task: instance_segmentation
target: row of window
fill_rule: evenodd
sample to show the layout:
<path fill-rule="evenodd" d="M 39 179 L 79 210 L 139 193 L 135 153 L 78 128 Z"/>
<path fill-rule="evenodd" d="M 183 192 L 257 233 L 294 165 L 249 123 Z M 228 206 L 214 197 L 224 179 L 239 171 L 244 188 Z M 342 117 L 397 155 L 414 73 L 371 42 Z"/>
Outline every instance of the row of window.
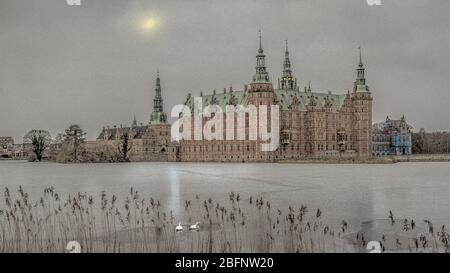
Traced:
<path fill-rule="evenodd" d="M 203 150 L 206 152 L 231 152 L 236 151 L 241 152 L 241 145 L 226 145 L 222 147 L 222 145 L 210 145 L 206 146 L 198 145 L 192 145 L 182 147 L 182 152 L 203 152 Z M 320 151 L 333 151 L 337 149 L 337 145 L 320 144 L 316 144 L 316 149 Z M 301 151 L 300 144 L 293 144 L 281 146 L 282 151 L 286 151 L 290 149 L 292 151 Z M 252 152 L 256 151 L 256 145 L 243 145 L 244 151 L 248 151 L 246 152 L 252 151 Z M 302 147 L 306 151 L 311 151 L 314 147 L 310 144 L 306 144 Z M 353 150 L 354 146 L 352 144 L 348 144 L 344 146 L 346 150 Z"/>
<path fill-rule="evenodd" d="M 392 136 L 393 140 L 392 140 L 394 143 L 397 142 L 401 142 L 406 143 L 411 141 L 411 137 L 409 136 Z M 389 142 L 391 141 L 391 136 L 379 135 L 377 135 L 373 137 L 373 141 L 376 142 Z"/>
<path fill-rule="evenodd" d="M 241 145 L 235 145 L 237 146 L 231 145 L 225 145 L 222 149 L 222 145 L 213 145 L 203 146 L 199 145 L 199 146 L 194 145 L 194 146 L 183 147 L 182 150 L 184 152 L 198 152 L 196 151 L 202 152 L 204 147 L 205 152 L 213 152 L 218 151 L 216 152 L 225 151 L 241 151 Z M 248 145 L 244 146 L 243 144 L 243 148 L 247 151 L 255 151 L 256 149 L 256 145 Z"/>

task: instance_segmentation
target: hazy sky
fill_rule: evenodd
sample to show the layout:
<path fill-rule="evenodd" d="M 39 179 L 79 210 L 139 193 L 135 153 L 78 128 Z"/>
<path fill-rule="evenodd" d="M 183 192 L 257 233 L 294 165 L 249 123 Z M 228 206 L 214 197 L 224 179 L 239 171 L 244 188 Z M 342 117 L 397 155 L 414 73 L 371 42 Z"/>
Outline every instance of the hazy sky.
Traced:
<path fill-rule="evenodd" d="M 284 54 L 284 40 L 289 39 L 291 58 L 295 75 L 302 87 L 311 79 L 313 90 L 341 92 L 351 89 L 356 75 L 355 69 L 358 62 L 358 46 L 362 45 L 368 80 L 374 99 L 373 120 L 378 121 L 389 115 L 396 118 L 403 114 L 416 129 L 445 130 L 450 128 L 450 0 L 382 0 L 382 6 L 368 6 L 365 0 L 215 0 L 81 0 L 82 6 L 68 6 L 65 0 L 0 0 L 0 136 L 13 136 L 17 143 L 30 128 L 48 129 L 54 135 L 73 123 L 78 123 L 86 130 L 90 139 L 95 138 L 104 125 L 130 124 L 135 114 L 139 122 L 147 123 L 153 106 L 155 75 L 158 68 L 161 74 L 165 110 L 169 113 L 172 105 L 184 102 L 187 94 L 211 93 L 214 88 L 220 91 L 232 83 L 235 89 L 242 89 L 244 84 L 249 83 L 254 72 L 258 29 L 262 29 L 267 66 L 274 83 L 281 73 Z M 140 26 L 145 18 L 155 18 L 156 24 L 154 30 L 144 31 Z"/>

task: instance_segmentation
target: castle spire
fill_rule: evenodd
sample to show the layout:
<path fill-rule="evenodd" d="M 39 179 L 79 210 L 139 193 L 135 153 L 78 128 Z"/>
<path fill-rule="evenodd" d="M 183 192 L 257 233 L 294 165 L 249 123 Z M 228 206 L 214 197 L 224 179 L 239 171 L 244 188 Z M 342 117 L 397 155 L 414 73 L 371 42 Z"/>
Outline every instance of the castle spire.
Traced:
<path fill-rule="evenodd" d="M 357 70 L 357 78 L 355 82 L 354 92 L 367 92 L 369 91 L 369 87 L 366 84 L 365 72 L 365 68 L 362 59 L 362 50 L 360 46 L 359 49 L 359 64 Z"/>
<path fill-rule="evenodd" d="M 156 84 L 155 88 L 154 107 L 154 111 L 157 112 L 163 112 L 163 100 L 161 94 L 161 88 L 159 71 L 158 69 L 157 73 Z"/>
<path fill-rule="evenodd" d="M 362 50 L 360 45 L 359 47 L 359 56 L 360 60 L 359 67 L 363 67 L 364 65 L 363 66 L 362 55 Z"/>
<path fill-rule="evenodd" d="M 259 52 L 262 53 L 263 53 L 262 44 L 262 37 L 261 30 L 259 30 Z"/>
<path fill-rule="evenodd" d="M 283 65 L 283 71 L 281 81 L 281 89 L 291 89 L 291 90 L 296 88 L 296 84 L 295 83 L 296 81 L 292 75 L 291 62 L 290 62 L 288 46 L 288 40 L 285 40 L 286 46 L 285 53 L 285 57 Z"/>
<path fill-rule="evenodd" d="M 270 82 L 269 78 L 268 73 L 266 70 L 265 61 L 265 57 L 264 52 L 262 46 L 262 39 L 261 30 L 259 30 L 259 46 L 258 53 L 256 56 L 257 60 L 256 73 L 253 78 L 253 83 L 268 83 Z"/>
<path fill-rule="evenodd" d="M 163 110 L 163 101 L 161 87 L 160 74 L 158 69 L 157 74 L 156 80 L 155 91 L 154 104 L 153 111 L 150 117 L 150 124 L 157 124 L 166 123 L 167 119 L 167 117 Z"/>

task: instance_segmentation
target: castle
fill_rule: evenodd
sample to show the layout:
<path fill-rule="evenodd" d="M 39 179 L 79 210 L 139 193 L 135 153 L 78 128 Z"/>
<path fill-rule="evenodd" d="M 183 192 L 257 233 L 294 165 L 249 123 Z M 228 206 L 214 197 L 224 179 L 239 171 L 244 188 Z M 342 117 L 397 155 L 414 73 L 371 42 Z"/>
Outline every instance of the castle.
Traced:
<path fill-rule="evenodd" d="M 323 93 L 312 90 L 311 85 L 301 90 L 292 72 L 287 40 L 282 75 L 278 82 L 277 88 L 274 88 L 265 65 L 265 56 L 260 32 L 259 39 L 259 47 L 256 57 L 256 71 L 250 84 L 244 86 L 243 90 L 224 89 L 223 93 L 214 92 L 208 96 L 201 93 L 200 98 L 194 98 L 190 93 L 182 106 L 191 111 L 187 117 L 180 113 L 180 118 L 188 118 L 187 126 L 183 125 L 177 128 L 171 128 L 164 111 L 159 72 L 156 81 L 154 109 L 150 116 L 150 122 L 146 125 L 137 125 L 136 119 L 130 127 L 104 127 L 95 144 L 95 149 L 116 152 L 124 135 L 131 140 L 130 160 L 134 161 L 215 162 L 274 162 L 286 159 L 292 160 L 310 157 L 337 156 L 352 156 L 367 157 L 372 155 L 372 96 L 366 83 L 365 70 L 360 49 L 360 55 L 356 78 L 352 92 L 337 94 L 330 92 Z M 214 113 L 210 116 L 200 115 L 200 124 L 196 123 L 195 104 L 200 100 L 202 110 L 215 106 L 224 109 L 228 106 L 255 106 L 259 108 L 269 106 L 269 116 L 276 105 L 279 114 L 276 120 L 261 116 L 261 112 L 251 113 L 246 111 L 239 122 L 238 113 L 232 113 L 231 119 L 227 112 Z M 277 146 L 271 150 L 261 149 L 268 141 L 262 137 L 261 125 L 266 125 L 267 131 L 276 134 Z M 215 131 L 221 126 L 222 131 L 215 133 L 215 139 L 203 139 L 204 131 L 210 121 L 220 116 L 220 126 L 216 124 L 209 129 Z M 178 132 L 190 136 L 174 142 L 172 132 Z M 252 132 L 251 125 L 256 127 L 255 138 L 251 138 Z M 200 127 L 200 139 L 197 134 Z M 237 137 L 241 133 L 245 138 Z"/>
<path fill-rule="evenodd" d="M 169 145 L 171 140 L 170 133 L 170 125 L 167 120 L 167 116 L 163 109 L 163 103 L 160 77 L 158 72 L 156 80 L 154 104 L 154 109 L 150 116 L 149 123 L 144 125 L 142 124 L 138 125 L 135 117 L 131 127 L 116 126 L 112 127 L 103 127 L 101 132 L 92 148 L 106 157 L 110 157 L 118 153 L 123 137 L 129 138 L 129 160 L 134 161 L 167 161 Z"/>
<path fill-rule="evenodd" d="M 270 128 L 271 120 L 262 120 L 259 113 L 256 118 L 257 128 L 257 139 L 249 139 L 250 129 L 250 118 L 249 113 L 245 113 L 245 123 L 238 123 L 236 116 L 232 118 L 233 124 L 226 129 L 226 113 L 218 113 L 222 116 L 224 135 L 212 140 L 200 139 L 194 135 L 194 130 L 188 131 L 192 135 L 186 139 L 182 139 L 171 146 L 168 157 L 169 161 L 190 161 L 249 162 L 272 162 L 285 159 L 298 159 L 308 157 L 337 156 L 354 156 L 367 157 L 372 155 L 372 96 L 366 83 L 365 72 L 360 49 L 360 58 L 353 90 L 345 94 L 323 93 L 313 91 L 310 85 L 301 90 L 297 84 L 297 79 L 293 76 L 287 43 L 286 46 L 282 77 L 278 81 L 278 88 L 274 88 L 265 65 L 265 56 L 260 32 L 259 39 L 259 47 L 256 57 L 256 70 L 251 83 L 242 90 L 225 89 L 223 93 L 219 94 L 215 92 L 209 95 L 201 95 L 200 101 L 203 108 L 217 105 L 224 109 L 228 105 L 279 106 L 279 145 L 277 149 L 272 151 L 263 151 L 262 146 L 266 141 L 262 139 L 259 125 L 267 123 Z M 194 106 L 195 98 L 189 94 L 184 104 L 191 109 L 191 127 L 200 126 L 195 124 Z M 245 139 L 236 138 L 238 126 L 245 126 Z M 201 117 L 201 128 L 208 124 L 212 117 Z M 228 131 L 234 131 L 234 139 L 227 138 Z M 185 129 L 181 125 L 180 132 Z"/>

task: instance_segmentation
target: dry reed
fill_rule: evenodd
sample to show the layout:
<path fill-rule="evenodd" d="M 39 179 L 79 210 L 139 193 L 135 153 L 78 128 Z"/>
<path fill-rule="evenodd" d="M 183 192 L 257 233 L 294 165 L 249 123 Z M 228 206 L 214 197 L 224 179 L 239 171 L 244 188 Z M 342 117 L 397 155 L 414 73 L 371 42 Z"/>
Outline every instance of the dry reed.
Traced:
<path fill-rule="evenodd" d="M 189 252 L 194 253 L 236 253 L 249 252 L 254 253 L 281 252 L 285 253 L 336 252 L 344 251 L 344 237 L 349 234 L 347 222 L 343 221 L 336 231 L 331 226 L 324 224 L 320 208 L 309 213 L 306 205 L 299 208 L 289 207 L 284 211 L 279 208 L 273 208 L 270 202 L 260 197 L 250 196 L 244 199 L 240 194 L 231 193 L 223 205 L 210 198 L 202 200 L 198 195 L 192 200 L 186 200 L 183 214 L 186 224 L 183 232 L 176 232 L 175 227 L 179 222 L 171 211 L 165 211 L 158 200 L 141 196 L 139 192 L 132 188 L 120 205 L 117 195 L 108 196 L 104 191 L 97 197 L 82 193 L 62 198 L 53 187 L 45 188 L 38 201 L 32 200 L 20 186 L 14 197 L 6 187 L 4 191 L 4 205 L 0 205 L 0 253 L 66 252 L 66 246 L 69 241 L 77 241 L 81 244 L 82 252 L 89 253 L 101 252 L 110 253 L 132 252 L 169 253 Z M 449 236 L 444 227 L 439 232 L 435 232 L 431 222 L 427 222 L 429 229 L 427 234 L 422 234 L 411 241 L 411 251 L 449 251 Z M 200 231 L 188 231 L 188 225 L 199 221 Z M 414 228 L 415 222 L 404 222 L 405 228 Z M 357 246 L 354 251 L 362 250 Z"/>

